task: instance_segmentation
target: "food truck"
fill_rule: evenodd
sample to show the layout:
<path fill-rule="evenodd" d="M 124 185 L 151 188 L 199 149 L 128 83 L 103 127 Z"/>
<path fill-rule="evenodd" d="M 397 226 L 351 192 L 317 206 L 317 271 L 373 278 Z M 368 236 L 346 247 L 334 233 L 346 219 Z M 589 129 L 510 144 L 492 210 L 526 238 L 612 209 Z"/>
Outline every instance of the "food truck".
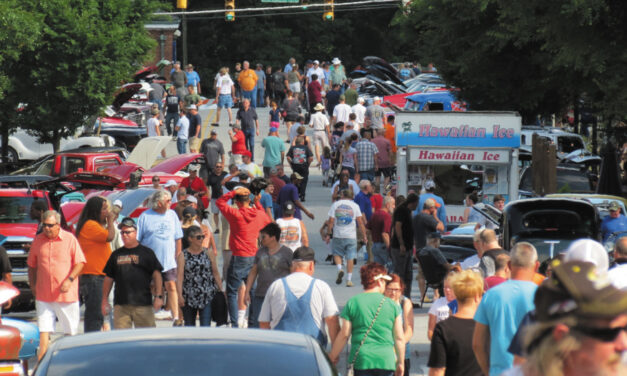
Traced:
<path fill-rule="evenodd" d="M 491 204 L 495 195 L 499 194 L 505 197 L 506 203 L 518 197 L 518 150 L 520 146 L 521 117 L 515 112 L 401 112 L 396 115 L 397 171 L 397 194 L 406 195 L 412 190 L 419 194 L 426 181 L 433 180 L 435 184 L 435 194 L 443 198 L 446 207 L 447 221 L 449 225 L 456 225 L 463 222 L 466 195 L 474 190 L 478 193 L 480 201 Z"/>

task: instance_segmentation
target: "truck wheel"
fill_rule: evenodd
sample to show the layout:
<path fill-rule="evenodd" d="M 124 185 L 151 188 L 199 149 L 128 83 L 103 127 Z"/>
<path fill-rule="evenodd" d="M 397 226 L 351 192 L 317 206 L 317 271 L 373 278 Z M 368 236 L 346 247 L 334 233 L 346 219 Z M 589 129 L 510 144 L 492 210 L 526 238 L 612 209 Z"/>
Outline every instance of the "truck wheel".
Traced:
<path fill-rule="evenodd" d="M 9 146 L 8 148 L 7 159 L 6 163 L 12 163 L 14 164 L 19 162 L 18 153 L 13 148 Z"/>

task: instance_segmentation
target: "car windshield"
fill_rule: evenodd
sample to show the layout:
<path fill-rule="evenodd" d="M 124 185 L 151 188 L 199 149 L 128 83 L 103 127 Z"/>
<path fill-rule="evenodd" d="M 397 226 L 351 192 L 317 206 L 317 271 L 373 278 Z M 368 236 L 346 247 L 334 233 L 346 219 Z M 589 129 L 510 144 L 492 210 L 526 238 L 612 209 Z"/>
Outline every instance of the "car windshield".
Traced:
<path fill-rule="evenodd" d="M 36 220 L 30 218 L 30 207 L 35 198 L 31 197 L 0 197 L 0 223 L 36 223 Z"/>
<path fill-rule="evenodd" d="M 84 376 L 163 375 L 246 375 L 269 376 L 294 374 L 294 370 L 298 369 L 300 375 L 330 375 L 330 372 L 320 372 L 315 356 L 309 348 L 280 344 L 235 342 L 226 340 L 146 340 L 142 341 L 121 342 L 71 348 L 55 352 L 45 374 L 49 376 Z M 35 375 L 43 374 L 44 370 L 40 369 Z M 167 356 L 156 356 L 156 354 L 167 354 Z"/>
<path fill-rule="evenodd" d="M 582 140 L 580 138 L 571 136 L 559 136 L 558 139 L 558 150 L 565 153 L 570 153 L 576 150 L 583 149 L 584 147 Z"/>
<path fill-rule="evenodd" d="M 557 168 L 557 192 L 562 193 L 589 193 L 594 191 L 589 178 L 585 172 L 569 169 Z M 525 191 L 531 192 L 533 189 L 533 172 L 532 168 L 528 168 L 524 172 L 520 182 L 519 189 Z"/>

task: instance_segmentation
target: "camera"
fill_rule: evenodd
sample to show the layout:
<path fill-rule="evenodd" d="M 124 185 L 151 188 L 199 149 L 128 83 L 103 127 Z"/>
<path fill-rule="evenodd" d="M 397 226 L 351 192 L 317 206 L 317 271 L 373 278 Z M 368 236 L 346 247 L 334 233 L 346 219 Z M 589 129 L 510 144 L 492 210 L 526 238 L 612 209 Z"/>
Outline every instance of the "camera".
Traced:
<path fill-rule="evenodd" d="M 249 185 L 249 189 L 252 194 L 256 196 L 263 190 L 267 188 L 268 184 L 268 182 L 263 178 L 256 178 L 251 181 Z"/>

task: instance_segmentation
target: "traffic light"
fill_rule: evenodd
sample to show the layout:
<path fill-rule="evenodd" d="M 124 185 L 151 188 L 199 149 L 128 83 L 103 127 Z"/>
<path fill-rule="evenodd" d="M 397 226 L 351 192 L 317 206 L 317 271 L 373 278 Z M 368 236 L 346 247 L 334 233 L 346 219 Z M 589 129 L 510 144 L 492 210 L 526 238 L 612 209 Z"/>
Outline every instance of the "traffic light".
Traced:
<path fill-rule="evenodd" d="M 227 22 L 231 22 L 235 20 L 235 0 L 225 0 L 225 19 Z"/>
<path fill-rule="evenodd" d="M 187 0 L 177 0 L 177 8 L 180 9 L 187 9 Z"/>
<path fill-rule="evenodd" d="M 334 0 L 324 0 L 324 7 L 323 20 L 328 21 L 333 21 L 334 19 Z"/>

